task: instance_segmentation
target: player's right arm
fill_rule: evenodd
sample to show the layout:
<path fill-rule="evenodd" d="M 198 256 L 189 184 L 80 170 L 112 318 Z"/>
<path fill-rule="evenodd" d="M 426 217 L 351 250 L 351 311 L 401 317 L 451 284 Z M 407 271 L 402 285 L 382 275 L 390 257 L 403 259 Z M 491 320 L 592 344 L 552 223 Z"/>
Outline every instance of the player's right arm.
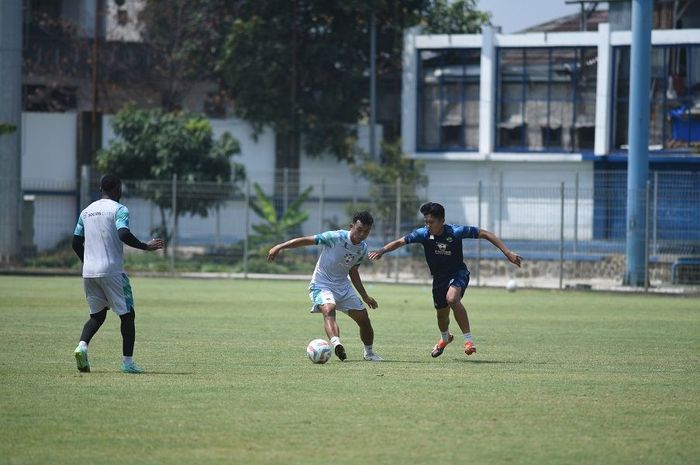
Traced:
<path fill-rule="evenodd" d="M 277 257 L 281 250 L 291 248 L 296 248 L 306 246 L 313 245 L 317 244 L 315 236 L 306 236 L 292 239 L 283 243 L 278 244 L 271 248 L 268 254 L 267 261 L 273 261 Z"/>
<path fill-rule="evenodd" d="M 378 260 L 386 253 L 391 252 L 405 245 L 406 245 L 405 236 L 395 240 L 384 245 L 381 249 L 369 252 L 366 256 L 371 260 Z"/>
<path fill-rule="evenodd" d="M 82 220 L 82 216 L 80 216 L 74 232 L 72 243 L 72 248 L 82 263 L 84 260 L 84 244 L 85 240 L 84 233 L 84 225 Z"/>

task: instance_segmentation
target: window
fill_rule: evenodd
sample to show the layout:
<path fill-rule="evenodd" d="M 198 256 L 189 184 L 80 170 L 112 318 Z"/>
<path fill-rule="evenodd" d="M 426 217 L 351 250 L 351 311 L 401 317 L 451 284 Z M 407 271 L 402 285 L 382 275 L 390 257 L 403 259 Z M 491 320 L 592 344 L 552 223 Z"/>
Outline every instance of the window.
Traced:
<path fill-rule="evenodd" d="M 73 111 L 77 109 L 77 88 L 68 86 L 59 86 L 29 85 L 23 85 L 23 110 L 35 112 L 60 112 Z"/>
<path fill-rule="evenodd" d="M 593 149 L 594 141 L 595 111 L 597 68 L 597 51 L 595 47 L 577 48 L 502 48 L 498 53 L 497 121 L 496 146 L 498 150 L 514 150 L 570 152 Z"/>
<path fill-rule="evenodd" d="M 479 113 L 480 49 L 451 49 L 449 50 L 424 50 L 420 51 L 418 94 L 418 113 L 417 144 L 418 150 L 467 150 L 474 151 L 478 149 Z"/>
<path fill-rule="evenodd" d="M 649 150 L 688 151 L 700 149 L 700 45 L 671 45 L 652 47 L 651 66 L 649 130 Z M 612 149 L 617 150 L 628 150 L 628 125 L 630 70 L 630 47 L 615 47 L 613 54 L 614 79 Z"/>

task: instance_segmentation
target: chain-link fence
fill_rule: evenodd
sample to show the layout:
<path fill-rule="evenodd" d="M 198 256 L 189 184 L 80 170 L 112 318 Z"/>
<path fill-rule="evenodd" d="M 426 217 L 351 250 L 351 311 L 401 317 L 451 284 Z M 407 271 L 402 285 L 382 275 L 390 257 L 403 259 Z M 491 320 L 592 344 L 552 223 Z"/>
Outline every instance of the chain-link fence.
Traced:
<path fill-rule="evenodd" d="M 286 251 L 277 263 L 267 263 L 265 254 L 274 243 L 331 229 L 348 228 L 354 211 L 368 208 L 375 217 L 375 225 L 368 241 L 372 250 L 423 225 L 418 207 L 422 201 L 435 201 L 445 205 L 447 223 L 477 225 L 498 235 L 510 248 L 524 256 L 523 268 L 512 267 L 498 250 L 486 241 L 464 240 L 464 258 L 470 268 L 474 285 L 502 285 L 513 278 L 520 286 L 571 287 L 612 287 L 621 285 L 625 272 L 626 214 L 627 189 L 625 171 L 600 171 L 569 184 L 514 185 L 505 181 L 446 184 L 435 178 L 415 192 L 407 192 L 400 180 L 386 186 L 370 186 L 366 181 L 331 172 L 281 172 L 274 175 L 249 177 L 269 180 L 235 185 L 195 182 L 175 178 L 165 182 L 126 180 L 122 202 L 130 209 L 130 226 L 135 235 L 144 240 L 156 235 L 167 238 L 168 248 L 164 254 L 127 253 L 127 269 L 162 272 L 277 273 L 311 274 L 318 251 L 313 247 Z M 648 213 L 645 228 L 648 282 L 651 287 L 672 286 L 679 288 L 700 283 L 700 175 L 695 173 L 652 171 L 644 195 Z M 23 185 L 22 260 L 26 266 L 79 268 L 69 244 L 79 209 L 99 196 L 95 180 L 67 185 L 38 180 Z M 378 261 L 363 266 L 363 276 L 394 281 L 424 281 L 430 279 L 421 246 L 410 245 Z"/>

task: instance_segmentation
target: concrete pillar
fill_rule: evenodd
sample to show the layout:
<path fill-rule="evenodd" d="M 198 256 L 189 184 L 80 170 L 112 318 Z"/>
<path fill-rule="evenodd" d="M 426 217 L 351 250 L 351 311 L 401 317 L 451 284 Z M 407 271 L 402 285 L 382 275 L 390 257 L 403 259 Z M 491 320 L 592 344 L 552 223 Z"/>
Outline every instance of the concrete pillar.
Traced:
<path fill-rule="evenodd" d="M 612 51 L 610 39 L 610 28 L 609 24 L 605 23 L 598 26 L 598 44 L 597 49 L 598 53 L 597 74 L 596 97 L 595 133 L 594 152 L 596 156 L 609 154 L 611 125 L 610 120 L 611 114 L 610 110 L 611 106 L 612 76 Z"/>
<path fill-rule="evenodd" d="M 402 149 L 404 153 L 410 155 L 415 154 L 416 150 L 417 123 L 417 80 L 421 77 L 417 76 L 418 64 L 418 52 L 415 47 L 415 36 L 419 33 L 419 28 L 411 28 L 404 32 L 403 68 L 402 91 L 402 116 L 401 121 Z"/>
<path fill-rule="evenodd" d="M 0 5 L 0 71 L 0 124 L 2 128 L 0 134 L 0 263 L 12 263 L 20 257 L 20 248 L 19 233 L 21 222 L 21 136 L 22 48 L 22 0 L 1 0 Z"/>
<path fill-rule="evenodd" d="M 485 156 L 487 156 L 493 152 L 495 140 L 495 121 L 496 107 L 495 98 L 497 78 L 496 73 L 497 50 L 495 44 L 495 29 L 489 25 L 482 28 L 482 44 L 480 62 L 480 91 L 479 124 L 479 153 Z"/>

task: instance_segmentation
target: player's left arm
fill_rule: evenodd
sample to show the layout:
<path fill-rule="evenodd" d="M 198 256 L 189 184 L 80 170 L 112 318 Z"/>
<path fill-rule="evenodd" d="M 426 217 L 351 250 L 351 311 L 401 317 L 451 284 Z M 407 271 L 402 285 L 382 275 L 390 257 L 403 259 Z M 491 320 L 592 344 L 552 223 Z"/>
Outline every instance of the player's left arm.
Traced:
<path fill-rule="evenodd" d="M 127 208 L 122 205 L 117 210 L 115 217 L 115 225 L 117 229 L 119 239 L 124 243 L 134 248 L 149 251 L 153 251 L 161 249 L 165 246 L 165 240 L 158 238 L 151 239 L 148 243 L 145 243 L 136 238 L 131 232 L 129 228 L 129 213 Z"/>
<path fill-rule="evenodd" d="M 149 251 L 153 251 L 161 249 L 164 247 L 164 240 L 156 238 L 152 239 L 147 243 L 144 243 L 134 236 L 128 228 L 119 228 L 118 231 L 118 235 L 121 241 L 130 246 L 137 249 Z"/>
<path fill-rule="evenodd" d="M 490 242 L 502 252 L 510 262 L 519 267 L 521 266 L 522 257 L 516 253 L 510 250 L 502 240 L 493 233 L 488 231 L 484 229 L 479 229 L 479 238 L 488 240 Z"/>
<path fill-rule="evenodd" d="M 370 308 L 375 309 L 379 306 L 375 299 L 368 295 L 363 285 L 359 272 L 359 266 L 357 265 L 350 268 L 349 274 L 351 281 L 353 285 L 360 295 L 362 299 Z"/>

